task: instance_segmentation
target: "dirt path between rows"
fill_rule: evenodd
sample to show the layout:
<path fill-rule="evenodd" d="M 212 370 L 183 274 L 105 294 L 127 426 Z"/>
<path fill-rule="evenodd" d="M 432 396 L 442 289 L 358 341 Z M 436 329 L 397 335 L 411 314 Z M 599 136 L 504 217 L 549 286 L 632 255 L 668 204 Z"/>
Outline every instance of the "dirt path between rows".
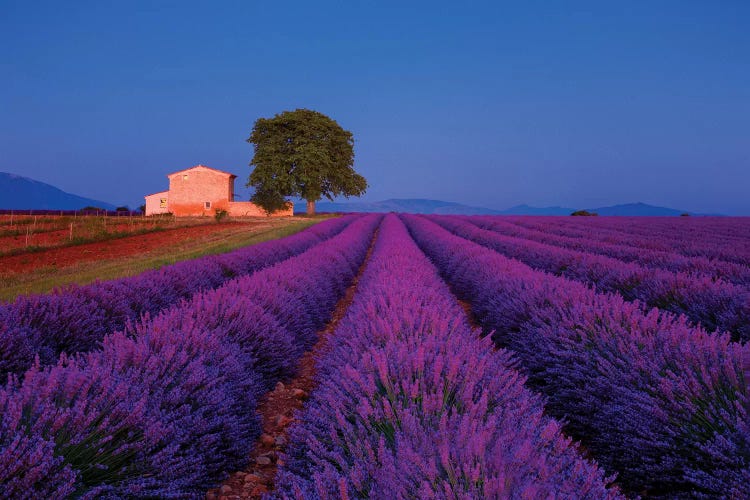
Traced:
<path fill-rule="evenodd" d="M 279 382 L 273 390 L 261 399 L 257 410 L 262 420 L 262 434 L 253 447 L 250 457 L 250 465 L 243 471 L 235 472 L 219 487 L 211 490 L 207 493 L 206 500 L 258 499 L 273 489 L 278 466 L 282 464 L 279 455 L 287 447 L 287 430 L 294 421 L 295 412 L 299 411 L 316 384 L 315 376 L 316 372 L 315 364 L 331 333 L 335 330 L 351 304 L 356 293 L 359 280 L 371 256 L 379 231 L 376 229 L 364 260 L 351 284 L 336 305 L 330 321 L 323 330 L 318 333 L 318 340 L 311 350 L 304 354 L 300 362 L 300 368 L 297 376 L 286 384 Z"/>

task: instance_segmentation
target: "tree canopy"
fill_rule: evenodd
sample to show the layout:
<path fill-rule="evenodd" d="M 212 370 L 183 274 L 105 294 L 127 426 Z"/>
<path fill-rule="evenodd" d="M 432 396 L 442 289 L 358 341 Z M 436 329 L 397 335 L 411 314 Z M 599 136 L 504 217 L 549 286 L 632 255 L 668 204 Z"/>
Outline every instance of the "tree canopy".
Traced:
<path fill-rule="evenodd" d="M 248 142 L 254 145 L 254 156 L 250 164 L 254 168 L 246 185 L 255 187 L 256 191 L 251 200 L 269 213 L 284 208 L 286 196 L 295 196 L 307 200 L 307 214 L 314 214 L 315 202 L 324 197 L 332 201 L 336 196 L 360 196 L 365 192 L 367 185 L 366 179 L 353 170 L 354 154 L 352 133 L 342 128 L 336 121 L 321 113 L 306 109 L 297 109 L 293 111 L 285 111 L 270 118 L 260 118 L 256 121 Z"/>

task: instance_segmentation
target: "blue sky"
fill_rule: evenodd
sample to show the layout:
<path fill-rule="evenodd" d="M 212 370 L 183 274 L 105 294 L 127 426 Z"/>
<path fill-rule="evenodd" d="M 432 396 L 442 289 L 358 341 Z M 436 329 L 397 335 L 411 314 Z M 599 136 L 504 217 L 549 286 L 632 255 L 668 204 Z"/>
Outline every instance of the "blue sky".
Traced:
<path fill-rule="evenodd" d="M 245 142 L 256 119 L 300 106 L 324 112 L 355 134 L 356 168 L 372 185 L 364 199 L 433 198 L 495 208 L 521 204 L 584 207 L 639 201 L 694 211 L 750 214 L 750 1 L 666 1 L 592 2 L 560 1 L 476 2 L 96 2 L 0 2 L 0 170 L 35 178 L 74 193 L 116 203 L 141 204 L 142 195 L 167 188 L 167 173 L 201 163 L 238 174 L 238 188 L 248 176 L 253 147 Z"/>

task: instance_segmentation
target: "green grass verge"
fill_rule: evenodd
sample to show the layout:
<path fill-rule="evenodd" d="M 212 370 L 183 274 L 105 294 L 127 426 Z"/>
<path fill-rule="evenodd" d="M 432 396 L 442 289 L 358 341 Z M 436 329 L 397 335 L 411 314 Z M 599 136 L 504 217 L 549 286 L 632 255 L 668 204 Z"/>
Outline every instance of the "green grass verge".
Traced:
<path fill-rule="evenodd" d="M 238 248 L 289 236 L 313 225 L 329 217 L 296 218 L 287 219 L 288 223 L 280 226 L 256 232 L 238 233 L 230 235 L 217 241 L 205 242 L 198 242 L 199 246 L 187 244 L 175 249 L 164 249 L 164 253 L 152 253 L 125 257 L 116 259 L 85 262 L 59 269 L 52 267 L 41 268 L 29 273 L 0 277 L 0 300 L 9 301 L 22 294 L 48 292 L 57 287 L 73 284 L 84 285 L 99 280 L 106 280 L 135 275 L 148 270 L 155 269 L 181 261 L 188 260 L 203 256 L 228 252 Z"/>

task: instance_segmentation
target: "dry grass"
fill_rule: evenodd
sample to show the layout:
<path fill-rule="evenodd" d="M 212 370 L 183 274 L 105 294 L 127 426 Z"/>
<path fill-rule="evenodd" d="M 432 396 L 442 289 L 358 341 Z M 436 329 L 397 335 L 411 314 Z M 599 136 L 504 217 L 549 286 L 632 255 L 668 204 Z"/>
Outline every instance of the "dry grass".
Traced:
<path fill-rule="evenodd" d="M 241 226 L 224 231 L 211 234 L 199 239 L 190 239 L 166 248 L 161 248 L 143 254 L 111 259 L 85 262 L 61 268 L 52 266 L 42 267 L 28 273 L 5 275 L 0 274 L 0 300 L 11 300 L 20 294 L 48 292 L 57 287 L 73 284 L 83 285 L 99 280 L 106 280 L 135 275 L 150 269 L 154 269 L 180 261 L 187 260 L 207 255 L 223 253 L 242 247 L 291 235 L 327 218 L 325 215 L 312 218 L 297 217 L 289 218 L 270 219 L 269 224 L 250 229 Z"/>

